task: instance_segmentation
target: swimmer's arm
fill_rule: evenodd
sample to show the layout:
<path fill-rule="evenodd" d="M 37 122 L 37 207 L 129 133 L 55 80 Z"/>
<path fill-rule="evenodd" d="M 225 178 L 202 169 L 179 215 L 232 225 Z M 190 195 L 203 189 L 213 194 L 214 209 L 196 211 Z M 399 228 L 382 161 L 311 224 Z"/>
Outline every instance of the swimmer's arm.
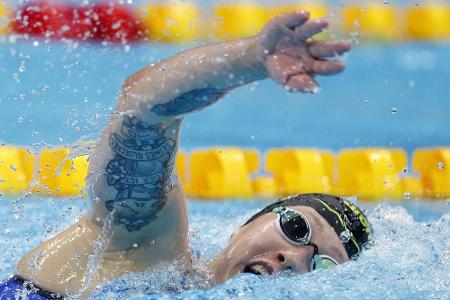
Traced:
<path fill-rule="evenodd" d="M 205 108 L 226 94 L 228 90 L 255 80 L 264 79 L 267 75 L 257 54 L 256 37 L 208 46 L 187 51 L 144 69 L 127 79 L 121 92 L 116 114 L 103 134 L 90 165 L 90 180 L 92 188 L 92 208 L 91 219 L 102 225 L 110 221 L 114 237 L 110 248 L 117 250 L 129 249 L 135 244 L 141 245 L 144 241 L 155 240 L 158 235 L 173 235 L 183 235 L 188 229 L 182 223 L 186 216 L 184 203 L 176 188 L 176 179 L 174 175 L 174 163 L 178 144 L 180 124 L 183 116 L 188 113 Z M 171 233 L 168 227 L 180 229 Z"/>
<path fill-rule="evenodd" d="M 232 89 L 254 81 L 270 77 L 292 91 L 312 91 L 316 85 L 312 77 L 318 74 L 328 75 L 342 71 L 343 63 L 336 61 L 328 61 L 324 57 L 346 52 L 350 45 L 344 41 L 316 42 L 309 38 L 329 25 L 324 21 L 308 21 L 309 16 L 305 11 L 279 17 L 272 20 L 258 36 L 235 41 L 225 42 L 189 50 L 163 61 L 145 68 L 127 79 L 121 92 L 117 108 L 117 115 L 113 118 L 103 136 L 94 156 L 91 166 L 93 193 L 93 217 L 104 223 L 105 218 L 113 211 L 113 231 L 118 241 L 124 241 L 129 246 L 133 236 L 138 239 L 149 234 L 149 229 L 170 212 L 182 209 L 183 204 L 172 210 L 163 208 L 169 206 L 173 186 L 172 176 L 181 119 L 186 114 L 200 110 L 212 104 Z"/>
<path fill-rule="evenodd" d="M 173 170 L 178 143 L 181 119 L 185 114 L 204 108 L 223 96 L 229 89 L 266 76 L 256 56 L 255 37 L 244 40 L 208 46 L 187 51 L 144 69 L 127 79 L 121 92 L 115 115 L 104 132 L 90 164 L 90 177 L 92 206 L 91 219 L 101 225 L 110 224 L 112 235 L 111 250 L 132 249 L 133 245 L 139 245 L 156 240 L 161 236 L 167 236 L 172 241 L 177 241 L 187 233 L 186 210 L 183 197 L 177 188 L 176 177 Z"/>
<path fill-rule="evenodd" d="M 291 92 L 314 92 L 319 87 L 314 79 L 315 75 L 331 75 L 341 72 L 344 68 L 343 61 L 327 59 L 348 52 L 351 44 L 347 41 L 315 41 L 311 37 L 327 28 L 328 24 L 326 20 L 309 20 L 309 13 L 303 12 L 279 16 L 268 23 L 259 35 L 245 39 L 219 43 L 189 50 L 156 64 L 147 67 L 130 77 L 126 82 L 118 109 L 120 111 L 137 110 L 147 119 L 157 123 L 205 108 L 213 103 L 231 89 L 259 80 L 271 78 Z"/>
<path fill-rule="evenodd" d="M 257 36 L 245 39 L 220 43 L 188 50 L 161 62 L 149 66 L 133 75 L 126 81 L 118 108 L 119 111 L 138 110 L 142 118 L 152 123 L 158 123 L 165 122 L 171 119 L 181 117 L 189 113 L 200 110 L 214 103 L 232 89 L 251 82 L 267 78 L 268 74 L 258 52 L 260 50 Z"/>

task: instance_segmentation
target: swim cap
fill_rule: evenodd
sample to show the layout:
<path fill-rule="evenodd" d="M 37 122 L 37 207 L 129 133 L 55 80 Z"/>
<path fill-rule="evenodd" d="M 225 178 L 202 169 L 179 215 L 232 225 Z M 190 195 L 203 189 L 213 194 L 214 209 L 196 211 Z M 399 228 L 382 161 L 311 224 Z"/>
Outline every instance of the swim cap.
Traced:
<path fill-rule="evenodd" d="M 302 194 L 280 199 L 274 203 L 269 205 L 249 219 L 244 225 L 245 226 L 260 216 L 273 211 L 274 208 L 282 206 L 307 206 L 312 208 L 318 212 L 331 226 L 337 234 L 344 246 L 348 255 L 352 259 L 356 259 L 362 251 L 372 239 L 372 228 L 365 214 L 355 205 L 349 201 L 339 197 L 325 194 Z"/>

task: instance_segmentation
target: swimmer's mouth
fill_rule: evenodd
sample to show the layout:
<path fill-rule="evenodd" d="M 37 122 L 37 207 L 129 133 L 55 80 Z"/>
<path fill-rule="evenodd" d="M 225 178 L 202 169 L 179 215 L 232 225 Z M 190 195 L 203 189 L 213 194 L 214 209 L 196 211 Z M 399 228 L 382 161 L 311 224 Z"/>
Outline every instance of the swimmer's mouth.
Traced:
<path fill-rule="evenodd" d="M 273 269 L 270 265 L 270 264 L 263 262 L 255 262 L 247 265 L 243 270 L 244 273 L 251 273 L 257 275 L 270 275 L 274 273 Z"/>

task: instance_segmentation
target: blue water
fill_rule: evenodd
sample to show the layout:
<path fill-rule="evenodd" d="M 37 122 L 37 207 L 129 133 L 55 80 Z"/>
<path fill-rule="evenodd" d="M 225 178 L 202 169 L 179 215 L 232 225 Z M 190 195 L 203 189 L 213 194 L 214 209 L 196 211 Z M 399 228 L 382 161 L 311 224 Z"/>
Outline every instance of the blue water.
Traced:
<path fill-rule="evenodd" d="M 442 44 L 359 46 L 347 57 L 348 68 L 344 74 L 331 78 L 319 78 L 323 90 L 317 95 L 289 95 L 268 80 L 230 93 L 225 100 L 201 113 L 189 117 L 184 121 L 181 146 L 187 150 L 199 147 L 217 145 L 235 145 L 263 150 L 271 147 L 294 146 L 310 146 L 336 150 L 346 147 L 377 146 L 403 147 L 408 150 L 435 145 L 450 145 L 450 105 L 447 82 L 450 77 L 450 46 Z M 175 266 L 162 265 L 143 274 L 130 274 L 98 288 L 90 299 L 152 299 L 156 298 L 199 299 L 245 298 L 372 299 L 450 299 L 450 215 L 448 202 L 387 202 L 377 205 L 364 205 L 375 230 L 375 245 L 357 261 L 338 266 L 334 269 L 302 275 L 284 275 L 276 278 L 241 275 L 215 287 L 207 287 L 200 278 L 185 278 Z M 73 145 L 85 140 L 96 140 L 114 108 L 116 97 L 124 79 L 143 66 L 178 51 L 175 47 L 148 45 L 115 48 L 80 44 L 30 43 L 0 43 L 0 142 L 8 144 L 25 145 L 39 150 L 46 145 Z M 12 275 L 17 260 L 30 249 L 65 228 L 86 210 L 86 202 L 82 200 L 25 197 L 21 199 L 0 199 L 0 279 Z M 197 267 L 201 269 L 205 261 L 215 255 L 227 242 L 230 234 L 251 215 L 266 204 L 262 200 L 224 202 L 190 202 L 190 222 L 191 244 L 198 258 Z"/>
<path fill-rule="evenodd" d="M 133 273 L 101 286 L 91 295 L 90 299 L 199 299 L 248 298 L 334 299 L 449 299 L 450 291 L 450 224 L 449 203 L 439 202 L 410 202 L 406 204 L 396 203 L 386 203 L 375 206 L 365 206 L 369 211 L 369 218 L 375 231 L 375 243 L 373 247 L 362 254 L 359 260 L 341 265 L 331 270 L 315 272 L 303 275 L 283 275 L 279 277 L 259 277 L 247 274 L 238 276 L 221 285 L 214 287 L 207 287 L 201 278 L 187 278 L 182 274 L 178 266 L 162 265 L 154 270 L 139 274 Z M 15 262 L 28 250 L 62 230 L 85 211 L 86 205 L 84 201 L 73 201 L 61 199 L 41 199 L 32 198 L 18 201 L 3 201 L 0 207 L 0 250 L 2 254 L 0 261 L 0 277 L 5 278 L 13 273 Z M 198 268 L 202 268 L 202 262 L 212 257 L 225 246 L 232 231 L 265 204 L 260 201 L 234 201 L 210 203 L 190 201 L 190 227 L 191 243 L 195 254 L 199 256 Z"/>
<path fill-rule="evenodd" d="M 347 58 L 348 67 L 345 73 L 336 77 L 318 78 L 323 90 L 317 95 L 288 94 L 269 80 L 233 91 L 221 102 L 203 112 L 188 117 L 183 124 L 181 147 L 187 149 L 216 145 L 236 145 L 261 149 L 286 146 L 305 146 L 337 150 L 348 147 L 383 146 L 402 147 L 410 151 L 416 148 L 437 145 L 450 145 L 450 102 L 448 98 L 448 79 L 450 75 L 450 47 L 444 44 L 357 46 Z M 65 144 L 70 145 L 77 140 L 96 140 L 114 108 L 117 94 L 125 78 L 150 63 L 175 53 L 178 49 L 173 47 L 148 44 L 137 46 L 114 48 L 79 44 L 69 45 L 41 42 L 35 48 L 30 42 L 13 44 L 0 42 L 0 141 L 10 144 L 31 145 L 44 142 L 53 145 Z M 230 129 L 238 127 L 239 131 Z"/>

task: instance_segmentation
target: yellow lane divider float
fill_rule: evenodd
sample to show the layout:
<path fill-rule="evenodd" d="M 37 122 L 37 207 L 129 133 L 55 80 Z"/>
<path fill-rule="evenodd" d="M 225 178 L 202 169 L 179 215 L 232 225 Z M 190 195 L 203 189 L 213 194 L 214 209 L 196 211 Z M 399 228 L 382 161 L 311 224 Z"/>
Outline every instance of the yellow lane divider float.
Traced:
<path fill-rule="evenodd" d="M 259 33 L 266 23 L 269 18 L 267 11 L 263 5 L 253 2 L 245 2 L 238 5 L 217 5 L 214 9 L 214 19 L 212 24 L 213 36 L 219 40 L 227 40 L 241 38 L 251 36 Z"/>
<path fill-rule="evenodd" d="M 366 199 L 378 199 L 386 197 L 397 199 L 401 198 L 403 194 L 403 190 L 400 178 L 398 174 L 407 168 L 407 154 L 403 150 L 397 149 L 353 149 L 351 150 L 345 150 L 340 153 L 338 159 L 338 177 L 337 185 L 341 190 L 342 194 L 347 196 L 356 195 Z"/>
<path fill-rule="evenodd" d="M 278 187 L 277 194 L 285 196 L 294 194 L 315 192 L 328 193 L 332 193 L 333 168 L 334 160 L 332 152 L 309 149 L 274 149 L 267 152 L 266 157 L 266 170 L 272 174 Z"/>
<path fill-rule="evenodd" d="M 343 7 L 341 15 L 342 32 L 349 34 L 357 34 L 357 37 L 363 40 L 388 41 L 395 41 L 399 39 L 403 30 L 399 25 L 400 18 L 395 6 L 382 4 L 370 3 L 365 3 L 361 4 L 353 4 Z"/>
<path fill-rule="evenodd" d="M 12 15 L 12 11 L 5 3 L 1 2 L 0 3 L 0 35 L 6 34 L 8 31 L 8 24 L 10 20 Z"/>
<path fill-rule="evenodd" d="M 47 149 L 41 152 L 38 162 L 38 168 L 37 183 L 33 188 L 33 192 L 39 194 L 57 196 L 70 196 L 83 194 L 86 185 L 85 178 L 88 173 L 88 156 L 86 155 L 70 159 L 70 150 L 66 148 L 57 148 L 53 149 Z"/>
<path fill-rule="evenodd" d="M 191 196 L 195 197 L 208 199 L 225 198 L 248 198 L 254 196 L 250 174 L 258 171 L 259 163 L 259 152 L 250 150 L 243 150 L 236 148 L 224 148 L 222 149 L 216 149 L 195 151 L 191 154 L 189 171 L 190 173 L 187 178 L 186 192 Z"/>
<path fill-rule="evenodd" d="M 34 154 L 27 149 L 11 147 L 7 146 L 8 147 L 0 147 L 0 193 L 10 196 L 17 195 L 23 191 L 28 190 L 33 178 Z"/>
<path fill-rule="evenodd" d="M 203 28 L 198 7 L 192 3 L 188 2 L 182 2 L 163 5 L 151 5 L 144 8 L 144 23 L 148 29 L 150 41 L 177 43 L 190 42 L 200 39 L 202 36 L 202 32 Z"/>
<path fill-rule="evenodd" d="M 450 148 L 437 148 L 435 149 L 418 149 L 413 155 L 413 168 L 421 175 L 424 188 L 424 195 L 427 197 L 433 197 L 450 198 Z"/>
<path fill-rule="evenodd" d="M 406 34 L 409 39 L 416 40 L 431 40 L 429 41 L 438 40 L 448 40 L 450 37 L 450 7 L 448 4 L 440 3 L 432 3 L 425 5 L 417 5 L 411 6 L 407 9 L 406 22 Z"/>
<path fill-rule="evenodd" d="M 336 157 L 332 152 L 322 150 L 294 148 L 271 149 L 265 154 L 264 169 L 260 167 L 260 154 L 257 150 L 233 148 L 214 148 L 202 150 L 196 150 L 189 154 L 179 151 L 176 162 L 176 169 L 186 194 L 190 197 L 205 199 L 218 199 L 268 197 L 275 197 L 293 194 L 315 192 L 335 194 L 345 196 L 357 196 L 362 201 L 376 201 L 384 199 L 433 198 L 450 198 L 450 148 L 433 148 L 416 150 L 412 158 L 412 168 L 419 176 L 410 176 L 408 170 L 408 158 L 405 150 L 384 148 L 349 149 L 341 151 Z M 4 146 L 0 150 L 0 194 L 8 196 L 19 196 L 24 193 L 53 196 L 87 196 L 85 178 L 88 173 L 89 157 L 85 155 L 74 157 L 68 148 L 61 147 L 43 150 L 38 156 L 25 148 Z"/>

